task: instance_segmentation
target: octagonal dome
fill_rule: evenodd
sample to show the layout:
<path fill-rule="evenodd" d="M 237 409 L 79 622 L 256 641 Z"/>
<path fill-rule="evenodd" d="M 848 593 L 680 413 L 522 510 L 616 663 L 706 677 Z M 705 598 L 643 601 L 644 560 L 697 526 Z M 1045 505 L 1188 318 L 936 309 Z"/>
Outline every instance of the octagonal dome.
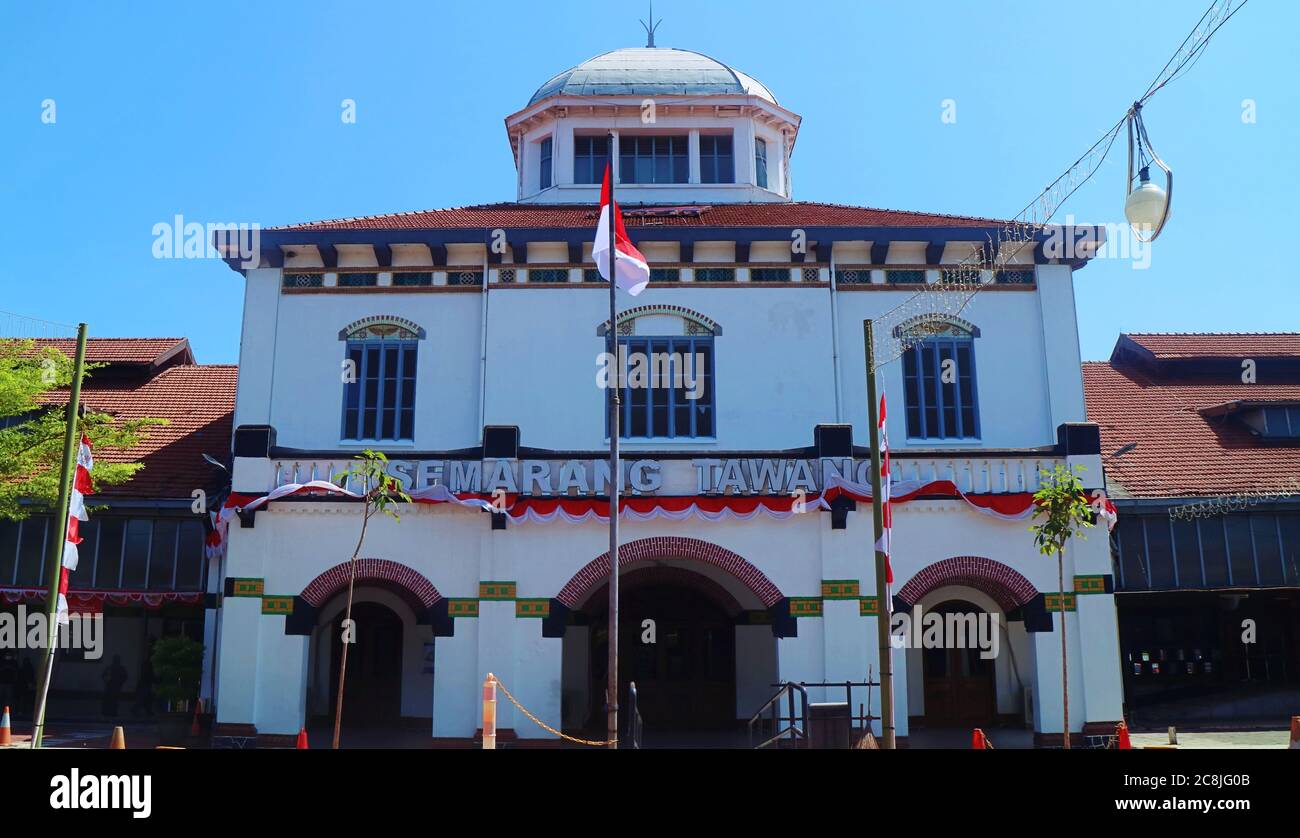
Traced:
<path fill-rule="evenodd" d="M 766 87 L 751 77 L 701 53 L 673 48 L 642 47 L 618 49 L 592 58 L 555 76 L 540 87 L 529 100 L 530 105 L 553 95 L 588 96 L 657 95 L 755 95 L 776 105 L 776 99 Z"/>

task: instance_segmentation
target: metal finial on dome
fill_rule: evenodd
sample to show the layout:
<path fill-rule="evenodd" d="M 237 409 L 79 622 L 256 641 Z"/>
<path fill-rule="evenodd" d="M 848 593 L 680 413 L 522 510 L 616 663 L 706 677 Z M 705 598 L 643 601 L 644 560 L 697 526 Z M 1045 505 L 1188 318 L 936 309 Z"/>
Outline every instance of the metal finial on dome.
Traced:
<path fill-rule="evenodd" d="M 647 48 L 655 48 L 654 36 L 656 31 L 662 20 L 655 22 L 653 14 L 653 2 L 651 0 L 649 14 L 649 24 L 645 21 L 640 21 L 647 34 Z"/>

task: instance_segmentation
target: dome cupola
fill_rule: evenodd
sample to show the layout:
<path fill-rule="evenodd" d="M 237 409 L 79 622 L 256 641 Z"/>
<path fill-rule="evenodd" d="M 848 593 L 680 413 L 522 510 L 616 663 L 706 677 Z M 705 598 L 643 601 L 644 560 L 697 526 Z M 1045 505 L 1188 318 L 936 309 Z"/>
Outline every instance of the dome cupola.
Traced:
<path fill-rule="evenodd" d="M 789 163 L 801 117 L 779 105 L 771 91 L 756 79 L 716 59 L 691 50 L 653 46 L 653 32 L 646 47 L 621 48 L 590 58 L 556 75 L 536 89 L 526 107 L 505 119 L 517 170 L 519 201 L 537 203 L 596 203 L 606 163 L 612 159 L 622 205 L 659 205 L 773 202 L 791 201 Z"/>

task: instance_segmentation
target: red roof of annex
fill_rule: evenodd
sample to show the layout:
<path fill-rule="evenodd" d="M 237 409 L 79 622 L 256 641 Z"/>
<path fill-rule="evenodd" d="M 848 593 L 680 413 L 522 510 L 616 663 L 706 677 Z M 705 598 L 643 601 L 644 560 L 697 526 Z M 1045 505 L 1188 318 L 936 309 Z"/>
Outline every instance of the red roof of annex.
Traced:
<path fill-rule="evenodd" d="M 128 451 L 96 450 L 95 457 L 105 462 L 139 462 L 143 467 L 126 483 L 101 489 L 96 498 L 189 498 L 196 488 L 211 491 L 221 483 L 221 472 L 201 458 L 204 453 L 224 462 L 230 449 L 238 368 L 234 365 L 196 365 L 187 338 L 88 338 L 86 358 L 93 363 L 108 363 L 110 367 L 90 371 L 83 385 L 82 400 L 87 409 L 104 412 L 120 419 L 156 418 L 167 420 L 168 424 L 144 429 L 145 439 Z M 75 348 L 74 340 L 38 340 L 37 344 L 50 345 L 71 356 Z M 49 402 L 65 402 L 66 394 L 52 393 Z M 127 368 L 128 375 L 114 374 Z"/>
<path fill-rule="evenodd" d="M 1243 384 L 1237 377 L 1211 382 L 1202 377 L 1163 377 L 1154 367 L 1110 362 L 1085 362 L 1083 372 L 1088 420 L 1099 424 L 1108 483 L 1116 497 L 1163 498 L 1183 496 L 1221 496 L 1239 493 L 1277 491 L 1295 495 L 1300 481 L 1300 445 L 1263 442 L 1233 417 L 1209 409 L 1231 402 L 1300 402 L 1300 382 Z M 1290 356 L 1300 360 L 1300 333 L 1239 334 L 1129 334 L 1120 336 L 1121 346 L 1127 338 L 1161 362 Z M 1132 442 L 1138 445 L 1119 456 L 1108 456 Z"/>

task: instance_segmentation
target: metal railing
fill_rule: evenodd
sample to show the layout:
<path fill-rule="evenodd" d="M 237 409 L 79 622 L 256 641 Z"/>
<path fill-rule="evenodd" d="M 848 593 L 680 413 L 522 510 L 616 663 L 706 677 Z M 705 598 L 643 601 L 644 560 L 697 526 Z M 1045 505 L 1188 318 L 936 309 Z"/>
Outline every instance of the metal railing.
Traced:
<path fill-rule="evenodd" d="M 748 722 L 749 745 L 753 749 L 774 746 L 778 748 L 810 748 L 809 729 L 809 705 L 806 690 L 802 684 L 785 683 L 780 685 L 776 693 L 764 703 Z M 766 732 L 772 735 L 755 745 L 755 726 L 770 724 Z M 787 711 L 783 716 L 780 709 L 784 699 Z"/>
<path fill-rule="evenodd" d="M 774 745 L 779 748 L 852 747 L 858 746 L 878 717 L 871 714 L 871 689 L 880 685 L 877 681 L 867 680 L 860 682 L 786 682 L 771 685 L 779 689 L 749 720 L 749 742 L 751 748 L 762 748 Z M 844 693 L 843 710 L 838 707 L 809 703 L 807 689 L 842 689 Z M 755 744 L 755 726 L 766 726 L 769 737 Z M 866 689 L 865 702 L 859 702 L 854 713 L 854 688 Z M 841 729 L 845 738 L 841 745 L 833 744 Z M 781 704 L 784 698 L 787 711 L 782 715 Z"/>
<path fill-rule="evenodd" d="M 629 691 L 628 710 L 626 718 L 627 729 L 623 740 L 619 747 L 628 747 L 632 749 L 640 749 L 642 740 L 643 720 L 639 711 L 637 687 L 634 682 L 629 682 Z"/>

